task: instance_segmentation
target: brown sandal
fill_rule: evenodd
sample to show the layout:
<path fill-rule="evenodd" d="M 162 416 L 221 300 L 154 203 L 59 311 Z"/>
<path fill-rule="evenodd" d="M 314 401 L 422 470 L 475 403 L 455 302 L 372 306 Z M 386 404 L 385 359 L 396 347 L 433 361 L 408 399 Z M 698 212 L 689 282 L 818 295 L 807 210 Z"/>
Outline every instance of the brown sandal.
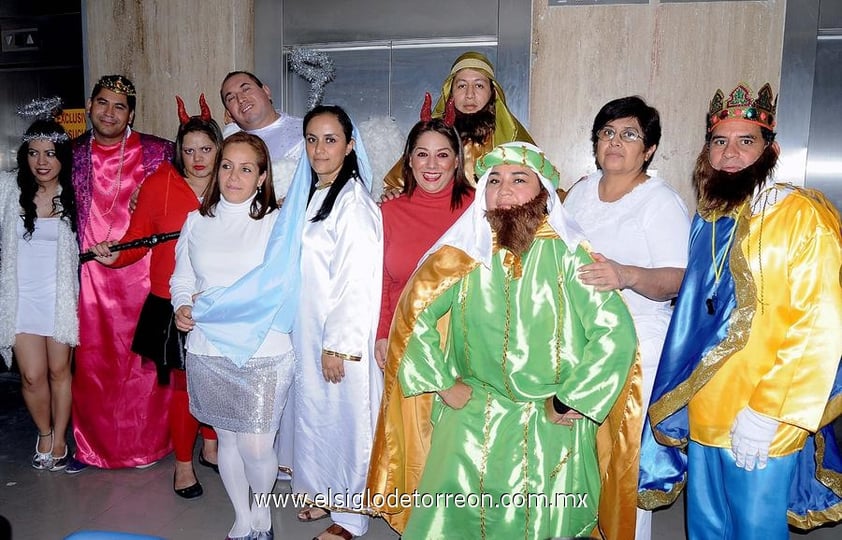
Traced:
<path fill-rule="evenodd" d="M 338 538 L 344 540 L 351 540 L 355 538 L 353 534 L 340 525 L 335 523 L 330 526 L 318 536 L 313 538 L 313 540 L 329 540 L 321 536 L 326 533 L 332 537 Z"/>
<path fill-rule="evenodd" d="M 297 519 L 301 522 L 308 522 L 317 521 L 329 517 L 329 512 L 321 508 L 312 506 L 300 510 L 297 514 Z M 321 515 L 316 517 L 313 516 L 314 511 L 320 511 L 325 513 Z"/>

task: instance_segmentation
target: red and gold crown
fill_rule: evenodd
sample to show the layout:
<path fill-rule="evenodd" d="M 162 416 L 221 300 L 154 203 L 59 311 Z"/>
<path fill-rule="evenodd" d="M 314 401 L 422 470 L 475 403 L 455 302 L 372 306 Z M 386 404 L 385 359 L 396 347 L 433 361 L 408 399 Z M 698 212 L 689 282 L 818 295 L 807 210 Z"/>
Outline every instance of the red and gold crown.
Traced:
<path fill-rule="evenodd" d="M 708 131 L 710 131 L 720 122 L 732 119 L 742 119 L 772 130 L 776 126 L 775 118 L 777 98 L 774 96 L 771 85 L 767 83 L 762 86 L 758 92 L 756 98 L 753 97 L 750 87 L 745 83 L 741 83 L 726 97 L 721 89 L 716 91 L 710 103 L 708 118 Z"/>

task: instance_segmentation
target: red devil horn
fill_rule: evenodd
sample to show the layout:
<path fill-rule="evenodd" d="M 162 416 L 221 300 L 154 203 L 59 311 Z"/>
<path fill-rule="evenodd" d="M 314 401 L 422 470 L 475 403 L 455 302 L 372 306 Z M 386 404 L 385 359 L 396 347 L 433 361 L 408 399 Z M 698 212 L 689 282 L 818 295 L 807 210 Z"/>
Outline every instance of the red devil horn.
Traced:
<path fill-rule="evenodd" d="M 211 120 L 211 112 L 205 98 L 204 94 L 202 93 L 199 98 L 199 101 L 201 113 L 200 115 L 202 120 L 207 122 Z"/>
<path fill-rule="evenodd" d="M 423 105 L 421 111 L 420 116 L 420 120 L 425 122 L 429 122 L 432 118 L 432 114 L 431 107 L 432 103 L 431 96 L 429 92 L 425 92 L 425 96 Z"/>
<path fill-rule="evenodd" d="M 178 96 L 176 96 L 176 99 L 178 107 L 178 113 L 180 124 L 186 124 L 189 120 L 189 115 L 187 114 L 185 106 L 183 100 Z"/>
<path fill-rule="evenodd" d="M 448 126 L 453 126 L 455 121 L 456 111 L 454 101 L 451 97 L 446 103 L 444 117 L 444 123 Z"/>

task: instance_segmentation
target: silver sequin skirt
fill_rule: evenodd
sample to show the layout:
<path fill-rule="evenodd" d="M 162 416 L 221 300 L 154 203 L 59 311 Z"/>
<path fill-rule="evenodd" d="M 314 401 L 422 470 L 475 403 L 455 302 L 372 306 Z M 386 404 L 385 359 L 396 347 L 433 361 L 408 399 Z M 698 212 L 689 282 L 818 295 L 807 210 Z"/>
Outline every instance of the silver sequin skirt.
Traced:
<path fill-rule="evenodd" d="M 226 357 L 198 355 L 188 352 L 186 359 L 187 381 L 190 411 L 200 422 L 226 430 L 244 433 L 272 433 L 278 429 L 282 412 L 287 400 L 294 375 L 294 351 L 278 356 L 253 358 L 239 368 Z"/>

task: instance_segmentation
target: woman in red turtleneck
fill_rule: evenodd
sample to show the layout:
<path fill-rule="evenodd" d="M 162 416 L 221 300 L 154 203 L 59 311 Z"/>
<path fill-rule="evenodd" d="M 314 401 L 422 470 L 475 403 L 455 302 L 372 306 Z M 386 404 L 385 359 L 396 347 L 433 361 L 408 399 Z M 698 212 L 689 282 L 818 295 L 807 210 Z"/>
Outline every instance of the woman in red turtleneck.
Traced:
<path fill-rule="evenodd" d="M 381 368 L 385 365 L 388 333 L 400 294 L 422 257 L 473 201 L 474 191 L 465 176 L 461 142 L 455 129 L 439 117 L 426 121 L 419 121 L 409 133 L 403 155 L 402 171 L 404 183 L 404 195 L 383 203 L 381 208 L 384 232 L 384 273 L 380 316 L 375 347 L 375 356 Z"/>

